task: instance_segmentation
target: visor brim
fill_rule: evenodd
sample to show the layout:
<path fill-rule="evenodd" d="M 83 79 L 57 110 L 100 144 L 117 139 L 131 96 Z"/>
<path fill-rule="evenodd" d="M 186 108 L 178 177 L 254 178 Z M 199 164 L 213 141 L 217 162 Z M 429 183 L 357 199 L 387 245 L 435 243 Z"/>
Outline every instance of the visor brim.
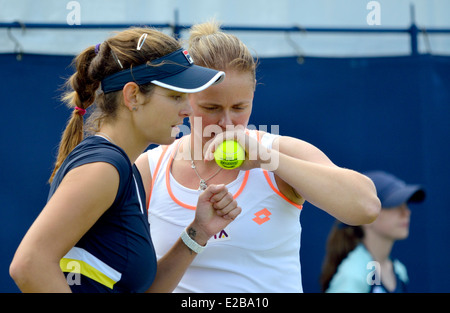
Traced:
<path fill-rule="evenodd" d="M 185 70 L 175 75 L 161 79 L 152 81 L 150 82 L 156 85 L 165 88 L 183 93 L 194 93 L 199 92 L 211 86 L 212 85 L 220 83 L 224 79 L 225 75 L 224 71 L 219 71 L 195 65 L 193 65 Z"/>

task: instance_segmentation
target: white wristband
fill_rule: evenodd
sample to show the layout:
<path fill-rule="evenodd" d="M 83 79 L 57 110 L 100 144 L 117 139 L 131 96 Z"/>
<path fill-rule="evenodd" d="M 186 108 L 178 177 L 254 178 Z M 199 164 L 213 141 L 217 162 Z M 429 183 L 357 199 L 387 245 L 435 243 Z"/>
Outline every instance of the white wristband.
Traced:
<path fill-rule="evenodd" d="M 184 243 L 189 249 L 198 254 L 200 254 L 205 249 L 206 245 L 204 246 L 199 245 L 197 242 L 190 237 L 185 229 L 182 233 L 181 236 L 181 238 Z"/>

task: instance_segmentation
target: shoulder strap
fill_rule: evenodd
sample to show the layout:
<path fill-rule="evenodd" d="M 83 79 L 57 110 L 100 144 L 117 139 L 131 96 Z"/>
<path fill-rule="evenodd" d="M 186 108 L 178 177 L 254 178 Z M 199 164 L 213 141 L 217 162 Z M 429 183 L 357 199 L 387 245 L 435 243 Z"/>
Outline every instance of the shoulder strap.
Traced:
<path fill-rule="evenodd" d="M 170 146 L 169 145 L 162 147 L 162 152 L 159 158 L 155 168 L 154 173 L 152 173 L 152 180 L 149 192 L 148 200 L 147 204 L 148 203 L 147 211 L 148 211 L 150 203 L 153 187 L 157 177 L 162 161 L 167 151 Z M 150 160 L 149 161 L 150 163 Z"/>

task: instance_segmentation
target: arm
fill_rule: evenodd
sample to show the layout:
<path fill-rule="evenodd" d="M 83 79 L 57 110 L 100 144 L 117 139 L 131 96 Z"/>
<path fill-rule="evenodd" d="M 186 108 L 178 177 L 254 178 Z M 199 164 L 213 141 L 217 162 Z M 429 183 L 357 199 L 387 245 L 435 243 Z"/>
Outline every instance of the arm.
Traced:
<path fill-rule="evenodd" d="M 59 264 L 60 260 L 75 244 L 110 206 L 114 201 L 119 185 L 119 174 L 113 166 L 106 163 L 98 162 L 81 166 L 74 169 L 67 174 L 56 191 L 26 234 L 17 250 L 10 267 L 10 274 L 22 292 L 70 292 L 70 289 L 60 268 Z"/>
<path fill-rule="evenodd" d="M 380 204 L 373 182 L 367 177 L 355 171 L 339 167 L 333 164 L 324 153 L 315 147 L 303 141 L 289 137 L 280 137 L 278 143 L 278 152 L 274 149 L 270 152 L 278 161 L 278 165 L 273 172 L 291 187 L 306 200 L 347 224 L 352 225 L 364 224 L 373 222 L 379 214 Z"/>
<path fill-rule="evenodd" d="M 208 240 L 215 234 L 224 228 L 240 214 L 241 209 L 228 191 L 224 185 L 210 185 L 199 197 L 194 221 L 187 227 L 189 236 L 199 244 L 205 246 Z M 197 254 L 191 251 L 179 238 L 174 245 L 158 262 L 156 277 L 148 292 L 171 292 L 178 284 L 186 270 Z"/>
<path fill-rule="evenodd" d="M 241 130 L 233 132 L 227 132 L 217 135 L 208 148 L 205 154 L 205 160 L 214 160 L 213 152 L 219 143 L 226 139 L 237 139 L 246 150 L 246 159 L 242 166 L 242 169 L 262 168 L 271 171 L 281 180 L 280 189 L 286 196 L 295 202 L 301 202 L 302 198 L 347 224 L 356 225 L 370 223 L 378 216 L 380 209 L 380 203 L 373 182 L 367 177 L 357 172 L 334 165 L 323 152 L 312 145 L 300 140 L 289 137 L 281 137 L 273 142 L 273 149 L 269 150 L 256 140 Z"/>

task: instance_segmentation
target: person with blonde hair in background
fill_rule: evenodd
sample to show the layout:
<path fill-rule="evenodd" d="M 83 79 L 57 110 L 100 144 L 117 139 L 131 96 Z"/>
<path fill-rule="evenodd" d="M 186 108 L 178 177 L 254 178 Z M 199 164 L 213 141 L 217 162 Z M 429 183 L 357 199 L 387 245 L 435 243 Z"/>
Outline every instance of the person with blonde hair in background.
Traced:
<path fill-rule="evenodd" d="M 175 39 L 151 28 L 132 28 L 118 33 L 100 44 L 87 48 L 75 58 L 76 71 L 68 81 L 69 89 L 64 98 L 73 112 L 62 137 L 54 170 L 50 179 L 51 185 L 47 203 L 19 245 L 10 267 L 10 273 L 22 292 L 142 292 L 146 291 L 169 292 L 175 287 L 187 267 L 197 254 L 198 248 L 205 244 L 209 238 L 229 224 L 241 211 L 224 185 L 210 186 L 198 198 L 196 212 L 165 256 L 157 262 L 149 228 L 142 179 L 133 161 L 152 143 L 169 144 L 175 140 L 174 133 L 192 111 L 187 100 L 187 93 L 197 92 L 221 81 L 225 73 L 194 65 L 189 55 Z M 84 138 L 84 114 L 93 104 L 96 110 L 89 118 L 95 134 Z"/>
<path fill-rule="evenodd" d="M 371 223 L 379 213 L 380 207 L 373 183 L 364 175 L 335 165 L 317 147 L 295 138 L 247 129 L 252 108 L 256 82 L 256 65 L 255 60 L 243 42 L 233 35 L 223 32 L 216 21 L 194 25 L 190 31 L 189 51 L 196 64 L 226 72 L 224 82 L 188 97 L 194 113 L 190 118 L 191 133 L 182 137 L 171 145 L 157 147 L 148 151 L 139 157 L 136 163 L 142 174 L 147 194 L 152 235 L 155 239 L 155 247 L 158 257 L 163 256 L 176 239 L 176 233 L 183 229 L 195 213 L 195 203 L 201 190 L 211 184 L 225 184 L 241 206 L 242 212 L 234 222 L 219 232 L 208 241 L 208 248 L 190 265 L 175 292 L 303 292 L 299 252 L 301 229 L 299 218 L 304 200 L 309 201 L 318 207 L 349 224 Z M 222 169 L 213 160 L 214 149 L 225 139 L 236 139 L 245 149 L 246 158 L 241 167 L 229 170 Z"/>
<path fill-rule="evenodd" d="M 327 250 L 320 279 L 322 290 L 331 293 L 341 292 L 370 293 L 383 293 L 387 292 L 400 293 L 407 292 L 408 277 L 406 267 L 397 259 L 392 259 L 391 254 L 394 242 L 405 239 L 409 236 L 410 210 L 407 204 L 424 202 L 425 192 L 421 186 L 408 184 L 391 174 L 383 171 L 372 171 L 366 173 L 375 183 L 382 207 L 379 217 L 371 224 L 359 226 L 351 226 L 337 221 L 329 234 L 327 245 Z"/>

